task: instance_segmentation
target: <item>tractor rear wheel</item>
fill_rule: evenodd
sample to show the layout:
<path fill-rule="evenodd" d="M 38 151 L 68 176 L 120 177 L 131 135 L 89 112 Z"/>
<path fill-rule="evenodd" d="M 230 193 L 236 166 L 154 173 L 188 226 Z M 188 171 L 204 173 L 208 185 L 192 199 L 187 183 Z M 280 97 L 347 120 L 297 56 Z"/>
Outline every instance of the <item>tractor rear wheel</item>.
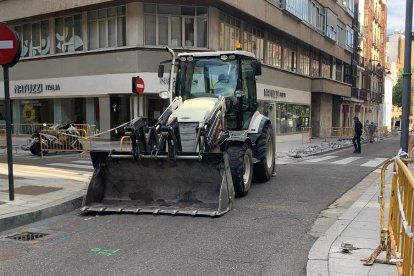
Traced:
<path fill-rule="evenodd" d="M 275 168 L 275 146 L 272 128 L 273 127 L 269 124 L 264 127 L 261 135 L 256 144 L 255 151 L 255 158 L 259 160 L 259 162 L 254 164 L 253 175 L 253 182 L 265 182 L 269 180 L 273 173 Z"/>
<path fill-rule="evenodd" d="M 247 144 L 239 145 L 241 144 L 234 144 L 236 145 L 231 145 L 227 148 L 227 152 L 229 157 L 230 168 L 236 197 L 240 197 L 245 196 L 248 192 L 250 188 L 252 180 L 253 166 L 253 156 L 251 147 Z"/>

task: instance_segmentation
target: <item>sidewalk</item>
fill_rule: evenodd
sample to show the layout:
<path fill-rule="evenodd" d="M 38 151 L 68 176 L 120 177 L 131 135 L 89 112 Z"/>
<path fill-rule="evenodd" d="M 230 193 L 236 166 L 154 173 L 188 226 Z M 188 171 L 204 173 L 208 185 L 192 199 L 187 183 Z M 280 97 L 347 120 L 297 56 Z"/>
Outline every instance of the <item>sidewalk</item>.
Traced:
<path fill-rule="evenodd" d="M 338 276 L 355 275 L 397 275 L 396 266 L 377 264 L 365 267 L 360 259 L 368 257 L 379 244 L 380 233 L 379 226 L 378 186 L 380 174 L 377 169 L 348 193 L 356 193 L 358 200 L 345 212 L 338 218 L 334 218 L 333 223 L 328 230 L 323 232 L 313 246 L 308 255 L 307 275 L 334 275 Z M 49 168 L 41 169 L 35 166 L 13 165 L 15 194 L 15 201 L 9 201 L 7 163 L 0 163 L 0 232 L 77 209 L 81 206 L 83 197 L 87 188 L 91 174 L 81 173 L 75 171 L 62 173 L 61 170 Z M 332 139 L 312 139 L 308 141 L 303 141 L 276 142 L 276 164 L 281 165 L 293 162 L 307 156 L 325 153 L 343 148 L 352 147 L 352 141 Z M 106 149 L 119 149 L 119 142 L 94 142 L 93 148 Z M 31 154 L 20 149 L 20 145 L 24 145 L 28 138 L 18 139 L 13 138 L 13 143 L 17 149 L 17 154 Z M 7 160 L 6 152 L 0 152 L 2 156 Z M 351 250 L 343 251 L 351 245 Z M 44 176 L 47 170 L 48 176 Z"/>

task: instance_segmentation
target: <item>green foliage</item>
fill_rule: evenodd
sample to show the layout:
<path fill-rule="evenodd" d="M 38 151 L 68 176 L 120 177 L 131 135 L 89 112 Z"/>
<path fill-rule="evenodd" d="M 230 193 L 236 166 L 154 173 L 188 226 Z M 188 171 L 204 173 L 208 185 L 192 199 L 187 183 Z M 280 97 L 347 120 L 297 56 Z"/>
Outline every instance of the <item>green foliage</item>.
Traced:
<path fill-rule="evenodd" d="M 396 83 L 394 87 L 393 88 L 392 100 L 392 104 L 397 106 L 400 107 L 402 106 L 402 102 L 403 86 L 403 77 L 402 70 L 400 70 L 398 74 L 398 78 Z"/>

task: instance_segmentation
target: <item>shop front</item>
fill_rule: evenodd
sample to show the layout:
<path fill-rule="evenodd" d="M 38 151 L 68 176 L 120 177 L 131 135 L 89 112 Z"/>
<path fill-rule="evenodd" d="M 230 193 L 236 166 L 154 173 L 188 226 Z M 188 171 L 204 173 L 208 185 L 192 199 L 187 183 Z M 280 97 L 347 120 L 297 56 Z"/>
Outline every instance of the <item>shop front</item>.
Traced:
<path fill-rule="evenodd" d="M 310 127 L 311 96 L 310 92 L 269 85 L 258 83 L 257 86 L 257 94 L 259 105 L 259 109 L 263 111 L 266 115 L 265 109 L 266 109 L 265 105 L 269 103 L 275 104 L 276 111 L 275 114 L 275 125 L 276 135 L 278 135 L 278 139 L 302 139 L 302 131 L 307 131 Z"/>
<path fill-rule="evenodd" d="M 10 96 L 12 104 L 12 121 L 13 125 L 48 124 L 64 123 L 73 122 L 79 124 L 87 124 L 95 126 L 96 131 L 102 133 L 101 138 L 118 139 L 124 134 L 122 125 L 128 122 L 136 116 L 144 116 L 149 118 L 150 123 L 155 122 L 168 105 L 168 100 L 163 100 L 158 97 L 158 92 L 168 90 L 168 79 L 159 79 L 156 73 L 144 73 L 139 74 L 120 74 L 85 76 L 60 78 L 21 80 L 10 82 Z M 143 94 L 132 93 L 131 85 L 132 77 L 139 75 L 144 80 L 145 88 Z M 4 100 L 0 100 L 0 112 L 4 114 Z M 1 81 L 0 98 L 4 95 L 3 85 Z"/>

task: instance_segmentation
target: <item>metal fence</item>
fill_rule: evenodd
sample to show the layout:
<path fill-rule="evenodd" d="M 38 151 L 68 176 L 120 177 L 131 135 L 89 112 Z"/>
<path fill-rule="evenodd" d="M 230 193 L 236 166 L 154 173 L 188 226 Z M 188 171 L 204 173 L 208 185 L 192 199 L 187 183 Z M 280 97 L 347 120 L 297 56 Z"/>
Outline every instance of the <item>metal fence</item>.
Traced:
<path fill-rule="evenodd" d="M 49 123 L 37 123 L 39 124 L 33 123 L 35 124 L 12 124 L 12 134 L 15 135 L 32 135 L 34 132 L 46 130 L 57 124 Z M 96 131 L 96 127 L 95 125 L 83 124 L 73 124 L 77 129 L 81 129 L 85 131 L 81 133 L 85 135 L 85 137 L 94 135 Z"/>
<path fill-rule="evenodd" d="M 40 137 L 40 156 L 42 157 L 50 152 L 74 152 L 83 153 L 91 150 L 91 140 L 87 137 L 85 129 L 77 129 L 77 134 L 74 134 L 65 130 L 43 130 L 39 133 Z"/>
<path fill-rule="evenodd" d="M 414 163 L 414 159 L 401 159 L 397 157 L 386 161 L 382 168 L 381 175 L 381 182 L 379 199 L 380 205 L 380 244 L 369 257 L 365 261 L 364 265 L 372 265 L 376 262 L 386 264 L 396 264 L 398 275 L 414 275 L 414 221 L 414 178 L 408 166 Z M 389 205 L 388 221 L 386 226 L 385 219 L 385 191 L 386 173 L 387 167 L 393 163 L 393 172 Z M 386 251 L 386 260 L 381 260 L 377 259 L 380 253 Z"/>

